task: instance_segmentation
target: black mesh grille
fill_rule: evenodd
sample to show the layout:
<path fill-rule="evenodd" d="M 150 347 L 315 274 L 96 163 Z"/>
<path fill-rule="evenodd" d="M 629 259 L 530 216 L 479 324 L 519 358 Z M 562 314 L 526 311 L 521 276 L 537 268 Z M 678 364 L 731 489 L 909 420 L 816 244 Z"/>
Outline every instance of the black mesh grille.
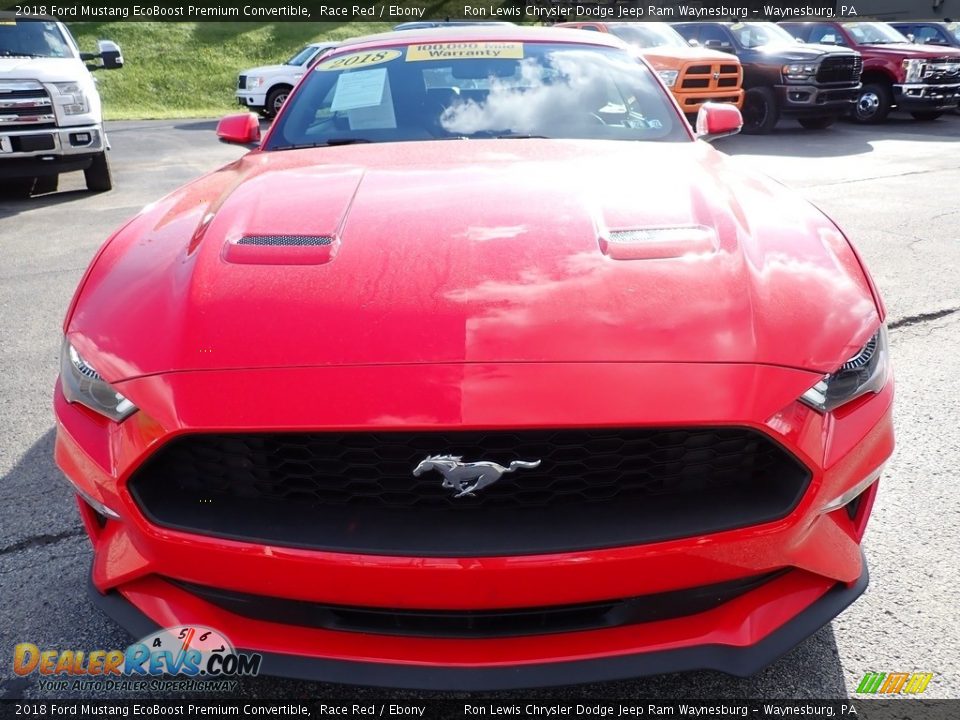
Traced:
<path fill-rule="evenodd" d="M 131 479 L 130 488 L 145 514 L 158 524 L 207 534 L 288 545 L 364 552 L 439 555 L 517 554 L 633 544 L 758 523 L 784 516 L 796 504 L 810 476 L 805 468 L 766 435 L 744 428 L 634 429 L 275 434 L 183 436 L 162 447 Z M 463 457 L 463 462 L 492 461 L 507 467 L 514 461 L 541 461 L 536 468 L 518 468 L 473 495 L 456 498 L 436 469 L 412 475 L 421 460 L 440 453 Z"/>
<path fill-rule="evenodd" d="M 175 581 L 177 585 L 208 602 L 240 616 L 282 624 L 342 631 L 379 634 L 452 638 L 481 638 L 582 631 L 658 621 L 700 613 L 717 607 L 784 574 L 786 569 L 716 584 L 623 599 L 561 606 L 475 611 L 411 610 L 333 605 L 249 594 Z"/>
<path fill-rule="evenodd" d="M 257 236 L 245 236 L 238 241 L 238 245 L 270 246 L 285 247 L 293 246 L 297 247 L 312 246 L 326 246 L 332 244 L 333 238 L 326 236 L 279 235 L 259 235 Z"/>
<path fill-rule="evenodd" d="M 854 83 L 859 82 L 862 69 L 862 58 L 855 55 L 849 56 L 828 56 L 821 61 L 816 78 L 818 83 L 826 84 L 839 83 Z"/>

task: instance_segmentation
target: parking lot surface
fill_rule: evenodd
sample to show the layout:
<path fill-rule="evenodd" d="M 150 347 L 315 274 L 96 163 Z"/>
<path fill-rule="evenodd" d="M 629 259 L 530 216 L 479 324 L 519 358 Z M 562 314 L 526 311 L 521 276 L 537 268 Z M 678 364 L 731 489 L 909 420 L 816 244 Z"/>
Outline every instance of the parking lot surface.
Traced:
<path fill-rule="evenodd" d="M 870 268 L 887 304 L 898 397 L 896 412 L 898 448 L 885 473 L 865 543 L 872 579 L 867 593 L 839 619 L 760 674 L 746 680 L 707 672 L 652 677 L 616 683 L 518 693 L 552 698 L 830 698 L 851 696 L 864 672 L 935 672 L 925 696 L 960 699 L 960 629 L 955 621 L 960 580 L 960 495 L 957 491 L 960 446 L 960 115 L 927 124 L 897 118 L 882 126 L 841 125 L 814 133 L 785 122 L 773 136 L 734 137 L 717 143 L 719 148 L 797 189 L 845 228 Z M 217 143 L 213 121 L 109 123 L 115 191 L 95 196 L 83 190 L 81 173 L 61 178 L 61 192 L 28 200 L 0 200 L 0 580 L 0 698 L 47 698 L 59 695 L 39 690 L 35 676 L 14 677 L 10 665 L 14 644 L 30 641 L 43 648 L 94 650 L 126 647 L 132 639 L 91 605 L 85 594 L 91 554 L 69 491 L 52 459 L 53 431 L 51 392 L 57 372 L 62 318 L 76 284 L 101 242 L 130 215 L 175 187 L 242 154 L 244 150 Z M 261 677 L 242 682 L 234 696 L 293 699 L 352 696 L 415 698 L 418 693 L 346 688 Z"/>

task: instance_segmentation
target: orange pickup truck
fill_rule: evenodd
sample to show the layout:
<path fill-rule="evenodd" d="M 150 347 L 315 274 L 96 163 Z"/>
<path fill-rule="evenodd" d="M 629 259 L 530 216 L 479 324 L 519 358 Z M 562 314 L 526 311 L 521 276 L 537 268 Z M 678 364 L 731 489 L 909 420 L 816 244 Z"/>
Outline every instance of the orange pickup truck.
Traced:
<path fill-rule="evenodd" d="M 557 26 L 611 33 L 636 48 L 657 72 L 673 94 L 685 114 L 693 117 L 705 102 L 721 102 L 734 104 L 740 109 L 743 101 L 743 74 L 739 59 L 732 54 L 691 46 L 680 34 L 666 23 L 652 22 L 639 23 L 582 21 L 556 24 Z"/>

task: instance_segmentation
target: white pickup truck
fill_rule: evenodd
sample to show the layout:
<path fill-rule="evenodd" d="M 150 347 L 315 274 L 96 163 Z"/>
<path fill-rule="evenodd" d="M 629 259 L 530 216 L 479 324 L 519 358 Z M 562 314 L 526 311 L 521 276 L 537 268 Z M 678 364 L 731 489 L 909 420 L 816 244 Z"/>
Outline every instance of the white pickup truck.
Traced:
<path fill-rule="evenodd" d="M 57 189 L 59 173 L 83 170 L 88 190 L 110 191 L 112 182 L 106 151 L 109 147 L 103 127 L 100 98 L 90 70 L 119 68 L 124 64 L 120 48 L 110 41 L 100 40 L 97 53 L 81 53 L 69 31 L 62 23 L 51 20 L 23 20 L 0 16 L 0 181 L 3 193 L 25 194 L 51 192 Z M 98 64 L 85 64 L 99 60 Z"/>
<path fill-rule="evenodd" d="M 276 114 L 293 88 L 323 52 L 337 46 L 332 42 L 320 42 L 308 44 L 283 64 L 257 67 L 242 71 L 238 78 L 237 88 L 235 94 L 239 104 L 270 118 Z"/>

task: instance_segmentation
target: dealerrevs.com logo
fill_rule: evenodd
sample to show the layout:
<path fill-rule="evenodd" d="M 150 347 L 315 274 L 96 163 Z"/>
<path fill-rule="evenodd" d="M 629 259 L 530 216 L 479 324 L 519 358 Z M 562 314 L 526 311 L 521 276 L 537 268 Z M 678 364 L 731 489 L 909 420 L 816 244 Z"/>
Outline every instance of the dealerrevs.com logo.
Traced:
<path fill-rule="evenodd" d="M 34 673 L 41 675 L 38 685 L 40 690 L 113 690 L 118 691 L 195 690 L 199 691 L 234 690 L 239 676 L 254 676 L 259 673 L 262 656 L 258 654 L 238 652 L 223 634 L 211 628 L 199 626 L 184 626 L 164 629 L 147 636 L 123 650 L 40 649 L 36 644 L 25 642 L 14 647 L 13 668 L 17 675 L 24 676 Z"/>

